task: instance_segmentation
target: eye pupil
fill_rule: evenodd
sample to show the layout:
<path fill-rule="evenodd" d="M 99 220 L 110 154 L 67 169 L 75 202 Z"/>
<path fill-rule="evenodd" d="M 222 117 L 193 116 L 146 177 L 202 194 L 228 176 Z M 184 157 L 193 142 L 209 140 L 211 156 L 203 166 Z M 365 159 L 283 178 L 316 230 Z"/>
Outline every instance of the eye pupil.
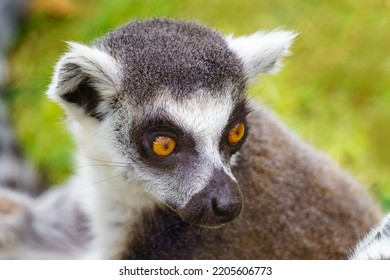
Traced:
<path fill-rule="evenodd" d="M 155 138 L 152 145 L 152 149 L 155 154 L 159 156 L 164 156 L 162 157 L 168 156 L 174 152 L 176 145 L 176 144 L 175 140 L 169 137 L 165 136 L 159 136 Z"/>
<path fill-rule="evenodd" d="M 241 123 L 238 123 L 229 131 L 228 142 L 233 145 L 236 144 L 242 140 L 245 133 L 245 127 L 244 123 L 240 122 Z"/>

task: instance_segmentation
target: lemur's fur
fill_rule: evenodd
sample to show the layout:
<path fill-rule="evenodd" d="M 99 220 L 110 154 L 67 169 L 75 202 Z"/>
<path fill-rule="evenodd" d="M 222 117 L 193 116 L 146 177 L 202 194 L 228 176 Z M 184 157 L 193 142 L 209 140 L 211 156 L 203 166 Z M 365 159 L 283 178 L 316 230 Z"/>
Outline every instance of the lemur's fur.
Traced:
<path fill-rule="evenodd" d="M 379 208 L 363 187 L 321 153 L 304 143 L 292 133 L 264 106 L 248 101 L 245 92 L 248 85 L 260 74 L 278 70 L 281 57 L 287 54 L 295 34 L 287 31 L 261 32 L 242 37 L 222 36 L 215 31 L 195 23 L 160 19 L 129 23 L 89 46 L 71 43 L 69 51 L 58 62 L 48 95 L 65 109 L 78 149 L 78 169 L 69 184 L 34 200 L 3 190 L 1 194 L 5 205 L 0 223 L 0 258 L 104 258 L 163 259 L 332 259 L 347 258 L 357 241 L 379 222 L 381 215 Z M 157 135 L 167 135 L 177 140 L 177 148 L 172 155 L 162 159 L 152 153 L 150 144 Z M 244 140 L 234 146 L 227 143 L 228 131 L 239 122 L 246 124 Z M 6 235 L 12 230 L 20 235 Z"/>
<path fill-rule="evenodd" d="M 364 239 L 359 242 L 350 256 L 350 259 L 357 260 L 390 260 L 390 215 L 387 215 L 378 227 L 370 231 L 368 235 Z"/>

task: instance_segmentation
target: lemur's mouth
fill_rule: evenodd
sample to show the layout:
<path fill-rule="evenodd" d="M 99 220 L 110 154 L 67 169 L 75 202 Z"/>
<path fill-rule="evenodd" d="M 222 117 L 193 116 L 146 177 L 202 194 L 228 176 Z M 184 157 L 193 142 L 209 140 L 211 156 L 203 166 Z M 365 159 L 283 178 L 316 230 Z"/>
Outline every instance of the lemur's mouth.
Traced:
<path fill-rule="evenodd" d="M 218 228 L 223 226 L 231 222 L 237 218 L 240 214 L 242 209 L 242 200 L 240 195 L 236 200 L 222 206 L 218 206 L 216 201 L 212 201 L 205 204 L 205 202 L 194 198 L 190 200 L 185 207 L 178 207 L 162 201 L 164 205 L 172 210 L 177 213 L 181 220 L 189 224 L 205 228 Z"/>

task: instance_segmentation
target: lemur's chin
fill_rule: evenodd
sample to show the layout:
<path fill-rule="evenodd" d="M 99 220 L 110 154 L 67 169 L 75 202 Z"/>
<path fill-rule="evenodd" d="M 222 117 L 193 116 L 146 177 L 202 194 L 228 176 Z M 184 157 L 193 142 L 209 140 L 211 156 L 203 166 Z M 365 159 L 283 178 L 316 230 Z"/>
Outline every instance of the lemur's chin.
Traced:
<path fill-rule="evenodd" d="M 241 209 L 236 212 L 228 219 L 224 219 L 222 220 L 218 217 L 212 218 L 204 217 L 198 221 L 193 222 L 190 224 L 205 228 L 216 229 L 214 228 L 219 228 L 234 221 L 239 215 L 241 213 Z"/>
<path fill-rule="evenodd" d="M 196 224 L 192 224 L 199 227 L 200 228 L 208 229 L 212 230 L 220 228 L 226 225 L 227 224 L 229 223 L 222 223 L 224 224 L 214 225 L 210 225 Z"/>

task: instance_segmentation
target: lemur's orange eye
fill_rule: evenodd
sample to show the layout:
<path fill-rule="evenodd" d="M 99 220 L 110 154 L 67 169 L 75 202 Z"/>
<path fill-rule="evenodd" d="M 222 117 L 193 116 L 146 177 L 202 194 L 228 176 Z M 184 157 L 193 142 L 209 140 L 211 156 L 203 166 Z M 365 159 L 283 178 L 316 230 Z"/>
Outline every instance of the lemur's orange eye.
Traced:
<path fill-rule="evenodd" d="M 236 144 L 241 141 L 245 133 L 245 126 L 243 122 L 239 122 L 229 131 L 228 142 L 233 145 Z"/>
<path fill-rule="evenodd" d="M 154 139 L 152 147 L 154 153 L 159 156 L 165 157 L 170 155 L 174 152 L 176 145 L 176 141 L 169 137 L 165 136 L 159 136 Z"/>

